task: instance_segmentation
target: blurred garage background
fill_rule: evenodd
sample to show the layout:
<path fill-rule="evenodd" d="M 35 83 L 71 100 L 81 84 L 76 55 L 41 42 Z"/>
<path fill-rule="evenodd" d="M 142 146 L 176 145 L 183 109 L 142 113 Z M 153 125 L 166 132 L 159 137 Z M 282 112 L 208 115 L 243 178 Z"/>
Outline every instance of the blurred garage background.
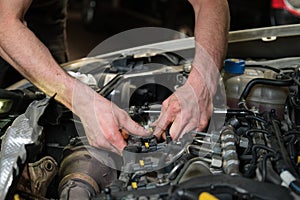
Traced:
<path fill-rule="evenodd" d="M 67 29 L 70 60 L 84 57 L 99 43 L 109 37 L 120 32 L 133 28 L 149 26 L 163 27 L 181 31 L 189 35 L 193 35 L 194 14 L 191 6 L 187 0 L 93 0 L 69 0 Z M 237 30 L 262 27 L 285 24 L 300 23 L 300 0 L 228 0 L 231 14 L 231 30 Z"/>

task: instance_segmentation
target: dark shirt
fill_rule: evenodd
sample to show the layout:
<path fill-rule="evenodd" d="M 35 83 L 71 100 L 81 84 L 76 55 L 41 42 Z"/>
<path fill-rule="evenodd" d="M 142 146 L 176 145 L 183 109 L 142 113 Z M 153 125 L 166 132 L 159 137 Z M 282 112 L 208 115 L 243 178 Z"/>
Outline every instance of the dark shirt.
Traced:
<path fill-rule="evenodd" d="M 59 63 L 63 63 L 67 61 L 67 57 L 66 32 L 66 28 L 67 0 L 33 0 L 31 5 L 25 16 L 28 28 L 32 30 L 37 37 L 47 46 L 55 60 Z M 0 57 L 0 88 L 4 88 L 21 79 L 23 77 Z"/>

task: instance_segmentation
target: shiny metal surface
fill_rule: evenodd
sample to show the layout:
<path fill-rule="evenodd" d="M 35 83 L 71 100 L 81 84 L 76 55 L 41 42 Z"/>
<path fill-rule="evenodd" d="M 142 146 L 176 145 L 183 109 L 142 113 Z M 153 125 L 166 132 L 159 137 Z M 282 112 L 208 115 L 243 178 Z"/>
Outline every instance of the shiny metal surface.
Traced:
<path fill-rule="evenodd" d="M 29 144 L 33 144 L 38 142 L 38 139 L 42 132 L 42 127 L 38 125 L 38 121 L 40 117 L 43 113 L 48 104 L 49 99 L 43 99 L 45 100 L 37 101 L 33 102 L 28 108 L 26 112 L 18 117 L 8 129 L 2 139 L 1 149 L 0 156 L 0 200 L 4 200 L 11 185 L 13 180 L 14 170 L 17 175 L 21 173 L 17 163 L 19 159 L 23 164 L 26 160 L 27 155 L 26 151 L 25 146 Z"/>

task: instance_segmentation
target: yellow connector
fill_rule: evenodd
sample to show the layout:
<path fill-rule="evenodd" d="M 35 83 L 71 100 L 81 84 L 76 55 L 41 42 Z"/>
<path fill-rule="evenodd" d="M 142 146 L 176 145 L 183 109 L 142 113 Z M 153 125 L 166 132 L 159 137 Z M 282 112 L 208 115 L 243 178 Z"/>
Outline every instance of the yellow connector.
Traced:
<path fill-rule="evenodd" d="M 300 163 L 300 156 L 298 156 L 297 159 L 297 163 Z"/>
<path fill-rule="evenodd" d="M 149 130 L 152 134 L 154 131 L 152 127 L 150 127 Z"/>
<path fill-rule="evenodd" d="M 142 168 L 144 165 L 145 165 L 144 160 L 139 160 L 139 163 Z"/>
<path fill-rule="evenodd" d="M 144 142 L 146 143 L 144 144 L 147 149 L 150 147 L 148 142 Z"/>
<path fill-rule="evenodd" d="M 20 200 L 20 196 L 17 194 L 14 195 L 14 200 Z"/>
<path fill-rule="evenodd" d="M 131 185 L 133 189 L 137 189 L 138 187 L 137 182 L 132 182 Z"/>
<path fill-rule="evenodd" d="M 200 194 L 198 200 L 218 200 L 216 197 L 207 192 L 204 192 Z"/>

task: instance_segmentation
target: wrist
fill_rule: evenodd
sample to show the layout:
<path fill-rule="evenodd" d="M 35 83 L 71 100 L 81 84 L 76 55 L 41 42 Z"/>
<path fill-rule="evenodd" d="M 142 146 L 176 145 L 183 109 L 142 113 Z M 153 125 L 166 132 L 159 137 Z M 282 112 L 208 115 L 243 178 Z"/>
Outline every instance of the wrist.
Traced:
<path fill-rule="evenodd" d="M 88 114 L 92 114 L 90 113 L 95 111 L 92 110 L 87 110 L 89 107 L 89 109 L 93 109 L 93 104 L 95 104 L 95 101 L 101 101 L 102 99 L 98 97 L 102 97 L 101 96 L 97 94 L 94 90 L 85 84 L 80 81 L 75 79 L 72 92 L 70 96 L 71 98 L 71 108 L 70 108 L 73 112 L 74 113 L 79 116 L 80 115 L 84 113 Z"/>
<path fill-rule="evenodd" d="M 195 92 L 200 93 L 199 96 L 201 93 L 201 92 L 204 88 L 207 89 L 211 97 L 212 97 L 215 95 L 217 87 L 217 83 L 219 78 L 219 71 L 213 68 L 211 69 L 204 70 L 200 70 L 197 67 L 193 66 L 188 79 L 187 82 L 190 85 L 194 88 Z"/>

